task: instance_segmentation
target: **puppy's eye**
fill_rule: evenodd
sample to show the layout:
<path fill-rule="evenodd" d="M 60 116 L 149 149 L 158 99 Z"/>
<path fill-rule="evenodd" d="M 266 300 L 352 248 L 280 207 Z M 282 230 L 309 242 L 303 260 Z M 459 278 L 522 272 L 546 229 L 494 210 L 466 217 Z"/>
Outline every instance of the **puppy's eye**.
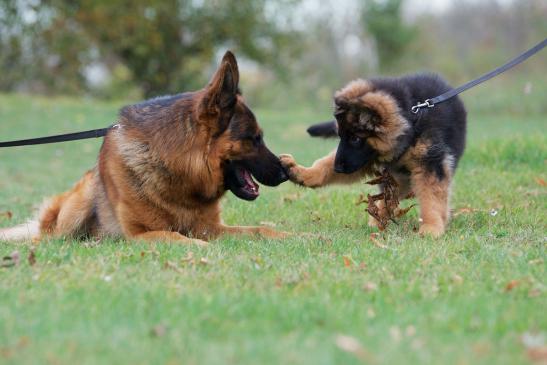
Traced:
<path fill-rule="evenodd" d="M 354 135 L 349 138 L 349 143 L 353 146 L 357 147 L 360 146 L 362 139 L 358 136 Z"/>

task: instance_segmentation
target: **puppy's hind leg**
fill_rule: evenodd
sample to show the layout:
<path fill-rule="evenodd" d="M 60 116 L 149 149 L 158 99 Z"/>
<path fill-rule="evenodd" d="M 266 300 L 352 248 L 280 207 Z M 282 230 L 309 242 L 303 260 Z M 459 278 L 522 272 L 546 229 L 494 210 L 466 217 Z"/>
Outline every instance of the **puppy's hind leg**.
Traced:
<path fill-rule="evenodd" d="M 421 226 L 418 232 L 423 235 L 430 235 L 434 237 L 439 237 L 444 233 L 449 219 L 449 198 L 450 194 L 451 178 L 445 175 L 442 179 L 435 174 L 422 171 L 413 172 L 412 177 L 413 190 L 418 200 L 420 207 Z"/>

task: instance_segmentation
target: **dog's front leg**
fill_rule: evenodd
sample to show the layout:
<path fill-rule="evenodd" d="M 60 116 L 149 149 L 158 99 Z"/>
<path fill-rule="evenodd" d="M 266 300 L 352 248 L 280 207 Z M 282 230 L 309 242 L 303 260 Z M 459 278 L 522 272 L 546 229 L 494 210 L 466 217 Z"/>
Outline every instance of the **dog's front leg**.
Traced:
<path fill-rule="evenodd" d="M 230 226 L 222 225 L 216 228 L 219 235 L 227 234 L 232 235 L 249 235 L 260 236 L 266 238 L 280 239 L 285 238 L 290 236 L 290 233 L 287 232 L 277 231 L 269 227 L 261 226 Z"/>
<path fill-rule="evenodd" d="M 298 164 L 295 160 L 292 155 L 284 154 L 280 156 L 280 160 L 283 166 L 286 170 L 292 182 L 307 187 L 316 188 L 331 184 L 351 184 L 361 179 L 367 175 L 367 170 L 363 169 L 350 174 L 335 173 L 334 168 L 334 163 L 336 154 L 336 150 L 328 155 L 315 161 L 311 167 L 307 168 Z"/>
<path fill-rule="evenodd" d="M 196 239 L 187 237 L 177 232 L 167 231 L 149 231 L 141 233 L 130 235 L 129 238 L 135 241 L 143 241 L 151 243 L 158 242 L 178 243 L 189 244 L 195 244 L 199 246 L 207 246 L 208 242 L 200 239 Z"/>

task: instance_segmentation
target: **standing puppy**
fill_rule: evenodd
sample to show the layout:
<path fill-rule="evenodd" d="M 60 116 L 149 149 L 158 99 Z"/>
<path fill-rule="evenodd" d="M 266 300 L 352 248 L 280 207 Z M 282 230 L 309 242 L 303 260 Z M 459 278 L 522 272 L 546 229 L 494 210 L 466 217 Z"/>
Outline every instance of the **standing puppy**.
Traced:
<path fill-rule="evenodd" d="M 250 109 L 246 106 L 238 88 L 239 74 L 236 59 L 232 53 L 227 51 L 219 68 L 208 85 L 199 91 L 157 98 L 122 108 L 117 127 L 110 130 L 104 140 L 96 167 L 86 173 L 80 181 L 69 191 L 54 197 L 43 205 L 38 220 L 0 231 L 0 240 L 22 240 L 40 236 L 61 237 L 123 237 L 134 240 L 179 242 L 204 244 L 206 240 L 225 234 L 256 234 L 268 237 L 281 237 L 285 235 L 266 227 L 236 227 L 224 225 L 220 217 L 220 199 L 228 189 L 241 199 L 254 200 L 259 196 L 259 188 L 252 176 L 263 184 L 275 186 L 287 180 L 287 176 L 278 159 L 265 145 L 262 131 Z"/>
<path fill-rule="evenodd" d="M 400 187 L 400 201 L 413 192 L 419 201 L 421 222 L 419 233 L 437 237 L 443 234 L 449 219 L 449 201 L 451 184 L 457 164 L 464 151 L 466 134 L 466 112 L 460 99 L 455 97 L 430 109 L 423 109 L 416 114 L 411 113 L 411 108 L 419 102 L 441 94 L 452 88 L 436 74 L 420 74 L 396 78 L 383 78 L 353 81 L 335 94 L 335 121 L 312 126 L 308 131 L 311 135 L 328 137 L 338 134 L 340 141 L 337 150 L 317 161 L 309 168 L 298 165 L 290 155 L 282 155 L 281 160 L 293 182 L 305 186 L 315 188 L 334 183 L 350 183 L 372 174 L 374 170 L 384 167 L 393 175 Z M 380 214 L 387 214 L 384 205 L 379 201 Z M 369 224 L 374 226 L 378 223 L 370 216 Z"/>

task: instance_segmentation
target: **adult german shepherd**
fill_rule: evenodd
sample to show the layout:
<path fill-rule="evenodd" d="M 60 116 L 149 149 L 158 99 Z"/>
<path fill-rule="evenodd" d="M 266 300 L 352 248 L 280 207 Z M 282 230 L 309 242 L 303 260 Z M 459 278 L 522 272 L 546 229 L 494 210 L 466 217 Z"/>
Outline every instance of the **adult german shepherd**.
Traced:
<path fill-rule="evenodd" d="M 423 110 L 416 114 L 411 113 L 411 107 L 418 102 L 443 93 L 452 88 L 436 74 L 418 74 L 397 78 L 382 78 L 353 81 L 335 93 L 335 121 L 314 125 L 307 130 L 312 136 L 340 136 L 340 141 L 337 150 L 317 161 L 309 168 L 298 165 L 291 155 L 282 155 L 281 159 L 292 181 L 301 185 L 314 188 L 334 183 L 351 183 L 373 174 L 374 170 L 385 168 L 393 175 L 400 188 L 399 201 L 414 193 L 420 205 L 421 224 L 419 232 L 437 237 L 443 234 L 449 219 L 449 201 L 451 184 L 457 164 L 464 151 L 466 135 L 466 111 L 460 99 L 455 97 L 430 109 Z M 387 214 L 382 200 L 377 204 L 381 214 Z M 379 223 L 371 216 L 368 224 L 375 226 Z"/>
<path fill-rule="evenodd" d="M 244 227 L 223 225 L 220 215 L 220 199 L 228 189 L 243 200 L 255 200 L 259 194 L 259 187 L 252 176 L 264 185 L 275 186 L 289 179 L 279 160 L 265 145 L 262 132 L 251 110 L 246 106 L 238 88 L 239 74 L 236 60 L 232 52 L 227 52 L 209 84 L 203 90 L 156 98 L 121 109 L 117 128 L 111 129 L 106 136 L 99 154 L 97 166 L 86 173 L 72 189 L 45 202 L 36 221 L 0 231 L 0 240 L 21 240 L 37 237 L 123 237 L 134 240 L 175 242 L 205 244 L 207 240 L 226 234 L 256 234 L 277 239 L 286 235 L 266 227 Z"/>

